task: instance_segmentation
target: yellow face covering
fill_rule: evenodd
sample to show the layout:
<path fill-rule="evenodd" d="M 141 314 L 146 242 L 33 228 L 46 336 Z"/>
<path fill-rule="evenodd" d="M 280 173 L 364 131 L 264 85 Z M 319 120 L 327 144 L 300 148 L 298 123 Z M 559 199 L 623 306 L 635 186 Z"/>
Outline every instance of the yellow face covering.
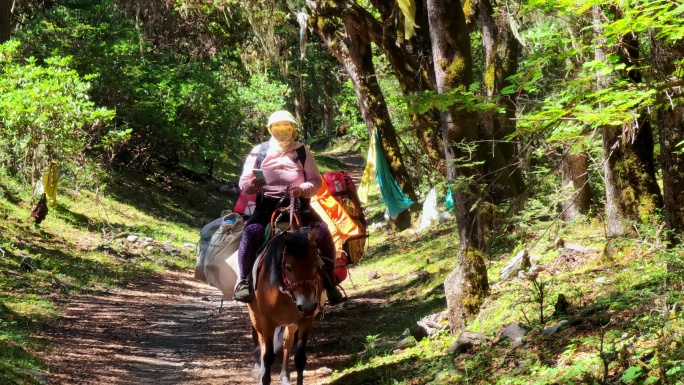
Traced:
<path fill-rule="evenodd" d="M 269 129 L 273 137 L 278 143 L 282 149 L 286 149 L 293 141 L 294 124 L 287 122 L 278 122 L 271 125 Z"/>

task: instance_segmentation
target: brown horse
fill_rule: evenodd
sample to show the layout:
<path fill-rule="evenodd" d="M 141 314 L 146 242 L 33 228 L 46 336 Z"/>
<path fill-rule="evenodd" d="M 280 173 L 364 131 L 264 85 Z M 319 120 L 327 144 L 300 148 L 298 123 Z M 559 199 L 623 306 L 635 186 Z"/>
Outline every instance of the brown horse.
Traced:
<path fill-rule="evenodd" d="M 298 337 L 294 359 L 297 375 L 297 385 L 303 385 L 303 373 L 306 362 L 306 348 L 307 340 L 312 329 L 314 316 L 320 308 L 323 300 L 321 296 L 324 291 L 319 274 L 319 258 L 314 241 L 317 234 L 317 229 L 308 233 L 301 231 L 287 231 L 273 238 L 267 245 L 262 266 L 258 272 L 254 298 L 249 304 L 249 312 L 252 323 L 258 334 L 261 354 L 261 363 L 259 371 L 259 385 L 271 384 L 271 367 L 275 359 L 274 342 L 274 335 L 278 327 L 284 326 L 283 347 L 283 362 L 280 376 L 282 384 L 290 384 L 288 364 L 290 352 L 296 333 Z"/>

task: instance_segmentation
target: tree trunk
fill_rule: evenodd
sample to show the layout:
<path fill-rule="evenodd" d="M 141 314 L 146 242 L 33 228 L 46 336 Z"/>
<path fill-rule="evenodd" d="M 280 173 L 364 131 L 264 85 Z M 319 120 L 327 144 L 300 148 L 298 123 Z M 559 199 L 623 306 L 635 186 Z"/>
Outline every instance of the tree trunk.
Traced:
<path fill-rule="evenodd" d="M 485 60 L 485 85 L 489 100 L 496 96 L 500 97 L 498 104 L 505 109 L 505 113 L 489 112 L 480 114 L 480 120 L 484 135 L 481 154 L 485 163 L 484 173 L 489 187 L 489 193 L 493 201 L 497 203 L 520 195 L 525 189 L 525 184 L 517 160 L 517 151 L 515 145 L 505 138 L 516 130 L 513 119 L 516 114 L 516 105 L 510 98 L 502 96 L 500 91 L 510 83 L 505 79 L 516 73 L 521 46 L 511 31 L 506 20 L 496 20 L 494 9 L 489 0 L 479 0 L 477 4 L 482 28 L 482 38 Z"/>
<path fill-rule="evenodd" d="M 11 28 L 11 18 L 12 0 L 0 0 L 0 44 L 7 42 L 10 38 Z"/>
<path fill-rule="evenodd" d="M 444 142 L 447 165 L 447 178 L 466 181 L 464 186 L 454 192 L 454 205 L 460 240 L 458 257 L 460 265 L 449 275 L 454 277 L 454 285 L 445 283 L 445 292 L 449 305 L 450 323 L 452 330 L 463 327 L 459 323 L 458 318 L 452 319 L 452 314 L 461 313 L 465 321 L 475 316 L 489 291 L 485 265 L 480 251 L 484 245 L 480 237 L 482 224 L 479 220 L 479 208 L 476 203 L 478 196 L 477 185 L 479 170 L 470 166 L 461 166 L 454 160 L 470 163 L 469 154 L 459 145 L 469 145 L 477 140 L 477 129 L 474 118 L 471 114 L 453 108 L 441 112 L 442 138 Z M 426 6 L 432 49 L 435 76 L 438 94 L 444 94 L 455 88 L 463 86 L 468 87 L 473 81 L 469 33 L 467 29 L 463 10 L 458 2 L 454 3 L 447 0 L 426 0 Z M 470 152 L 476 156 L 477 152 Z"/>
<path fill-rule="evenodd" d="M 458 87 L 471 85 L 473 78 L 469 36 L 465 23 L 465 17 L 460 7 L 453 7 L 449 0 L 428 0 L 426 4 L 431 40 L 437 90 L 440 95 Z M 457 177 L 466 178 L 477 176 L 479 170 L 471 166 L 467 167 L 459 166 L 456 162 L 477 160 L 468 158 L 476 153 L 463 151 L 460 145 L 472 145 L 477 139 L 477 130 L 473 114 L 452 108 L 441 112 L 440 117 L 447 164 L 446 178 L 454 181 Z M 471 247 L 481 249 L 477 236 L 477 231 L 473 231 L 472 226 L 476 224 L 476 210 L 472 210 L 478 191 L 472 182 L 466 187 L 455 191 L 455 208 L 461 244 L 460 250 L 464 251 Z"/>
<path fill-rule="evenodd" d="M 573 192 L 572 196 L 563 203 L 561 218 L 565 221 L 573 221 L 581 214 L 585 214 L 588 210 L 591 198 L 591 192 L 588 182 L 588 157 L 586 149 L 576 154 L 569 151 L 562 157 L 561 162 L 562 186 L 565 188 L 571 188 Z"/>
<path fill-rule="evenodd" d="M 335 22 L 321 16 L 317 16 L 318 21 L 316 31 L 329 48 L 333 54 L 344 67 L 353 84 L 364 120 L 369 132 L 377 131 L 392 174 L 405 194 L 413 201 L 417 201 L 415 191 L 401 156 L 395 129 L 391 121 L 385 100 L 377 80 L 372 60 L 372 52 L 370 42 L 364 42 L 356 32 L 353 26 L 345 25 L 346 36 L 342 36 L 338 31 Z M 396 219 L 394 223 L 397 228 L 402 230 L 411 226 L 410 212 L 406 209 Z"/>
<path fill-rule="evenodd" d="M 385 55 L 392 68 L 404 94 L 409 95 L 417 92 L 435 88 L 432 64 L 429 58 L 430 52 L 429 35 L 426 28 L 420 28 L 416 30 L 418 36 L 413 40 L 420 40 L 417 46 L 409 48 L 404 40 L 397 37 L 397 30 L 387 26 L 401 27 L 395 21 L 396 14 L 392 13 L 393 3 L 386 1 L 372 0 L 373 5 L 378 9 L 381 16 L 380 22 L 366 9 L 353 1 L 348 0 L 327 2 L 310 0 L 306 4 L 317 17 L 321 23 L 325 24 L 325 20 L 320 17 L 342 19 L 346 28 L 353 30 L 362 41 L 375 44 Z M 443 152 L 438 150 L 443 147 L 440 131 L 439 118 L 439 112 L 435 108 L 423 114 L 409 114 L 414 129 L 419 142 L 428 159 L 442 173 L 446 173 L 446 165 Z M 427 20 L 419 19 L 425 17 L 422 4 L 417 2 L 416 17 L 427 26 Z"/>
<path fill-rule="evenodd" d="M 604 160 L 604 172 L 606 196 L 606 210 L 607 229 L 609 235 L 621 235 L 635 232 L 631 223 L 640 221 L 643 216 L 647 216 L 654 213 L 657 208 L 661 206 L 662 200 L 655 176 L 655 168 L 653 160 L 653 138 L 651 125 L 646 116 L 642 116 L 639 121 L 622 127 L 606 126 L 602 128 Z M 600 22 L 602 18 L 602 9 L 599 5 L 592 8 L 595 26 L 594 31 L 597 37 L 601 35 Z M 595 60 L 606 61 L 605 39 L 599 37 L 595 51 Z M 613 78 L 607 76 L 597 75 L 596 90 L 606 89 L 610 84 Z M 635 60 L 630 52 L 623 60 Z M 633 81 L 637 81 L 638 74 L 629 74 Z"/>
<path fill-rule="evenodd" d="M 681 100 L 681 89 L 668 86 L 666 91 L 660 97 L 662 101 L 657 111 L 658 124 L 660 131 L 660 161 L 662 172 L 666 228 L 671 230 L 668 234 L 668 240 L 670 247 L 682 243 L 682 236 L 684 229 L 684 157 L 681 153 L 682 149 L 681 144 L 684 140 L 684 106 Z M 658 80 L 667 82 L 675 71 L 676 67 L 675 63 L 684 56 L 684 42 L 680 40 L 674 44 L 669 44 L 656 38 L 657 31 L 650 31 L 651 37 L 651 45 L 655 74 Z M 679 97 L 678 101 L 672 102 L 671 97 Z"/>
<path fill-rule="evenodd" d="M 332 80 L 329 72 L 324 72 L 323 77 L 325 82 L 324 87 L 323 99 L 322 103 L 323 109 L 323 117 L 322 121 L 323 123 L 324 135 L 327 136 L 329 135 L 332 129 L 334 120 L 335 112 L 335 108 L 334 104 L 332 86 L 331 88 Z"/>

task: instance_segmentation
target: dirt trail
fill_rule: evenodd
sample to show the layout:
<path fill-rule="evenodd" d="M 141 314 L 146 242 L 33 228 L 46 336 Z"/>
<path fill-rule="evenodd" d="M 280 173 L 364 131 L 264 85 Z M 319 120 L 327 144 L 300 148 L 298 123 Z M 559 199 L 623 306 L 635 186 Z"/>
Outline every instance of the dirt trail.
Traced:
<path fill-rule="evenodd" d="M 50 368 L 45 377 L 48 384 L 144 384 L 184 385 L 205 384 L 251 384 L 257 381 L 252 377 L 253 359 L 249 317 L 245 306 L 234 301 L 225 301 L 220 312 L 220 291 L 191 279 L 191 270 L 153 275 L 101 294 L 70 296 L 64 307 L 65 316 L 56 324 L 42 331 L 40 337 L 45 338 L 52 348 L 43 356 Z M 326 384 L 332 370 L 347 367 L 353 344 L 349 336 L 349 326 L 367 318 L 382 300 L 365 298 L 361 294 L 338 306 L 326 309 L 321 320 L 316 321 L 313 337 L 307 349 L 309 358 L 305 375 L 306 384 Z M 348 166 L 357 182 L 360 177 L 358 158 L 351 158 L 355 163 Z M 281 383 L 274 374 L 274 384 Z M 362 340 L 365 335 L 360 332 L 357 337 Z"/>
<path fill-rule="evenodd" d="M 216 289 L 190 279 L 190 272 L 170 272 L 146 278 L 120 289 L 114 289 L 102 295 L 82 295 L 71 297 L 64 319 L 42 334 L 55 348 L 46 359 L 51 367 L 47 379 L 49 384 L 244 384 L 257 382 L 250 376 L 253 365 L 251 337 L 246 306 L 233 301 L 225 301 L 220 311 L 220 295 Z M 309 362 L 305 376 L 308 384 L 323 384 L 330 372 L 323 367 L 339 368 L 344 366 L 346 359 L 323 347 L 334 344 L 335 332 L 327 330 L 335 325 L 329 322 L 335 313 L 340 323 L 343 311 L 331 309 L 325 319 L 317 321 L 315 335 L 309 350 Z M 353 300 L 344 306 L 348 309 L 364 301 Z M 326 335 L 325 339 L 317 338 L 317 334 Z"/>

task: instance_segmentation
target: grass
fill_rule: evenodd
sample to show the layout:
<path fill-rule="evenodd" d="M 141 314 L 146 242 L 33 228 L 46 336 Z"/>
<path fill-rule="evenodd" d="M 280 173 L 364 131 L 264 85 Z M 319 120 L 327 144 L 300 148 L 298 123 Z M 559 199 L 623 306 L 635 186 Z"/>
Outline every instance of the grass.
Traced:
<path fill-rule="evenodd" d="M 666 250 L 652 246 L 654 240 L 645 235 L 640 239 L 623 239 L 620 252 L 612 258 L 604 257 L 603 249 L 602 225 L 599 220 L 587 218 L 549 233 L 557 224 L 530 220 L 524 228 L 526 243 L 511 246 L 487 262 L 491 293 L 477 318 L 468 324 L 468 330 L 480 332 L 493 338 L 494 342 L 472 349 L 463 355 L 451 355 L 446 349 L 457 337 L 444 332 L 406 349 L 397 349 L 392 346 L 374 351 L 367 342 L 364 346 L 367 352 L 363 359 L 356 359 L 354 366 L 334 374 L 331 384 L 582 384 L 586 383 L 679 384 L 684 373 L 684 293 L 684 272 L 680 259 L 683 249 Z M 354 268 L 352 278 L 358 292 L 377 292 L 389 301 L 384 312 L 393 315 L 391 324 L 377 319 L 378 328 L 370 330 L 367 338 L 374 342 L 399 340 L 404 329 L 413 327 L 419 318 L 446 308 L 442 285 L 445 277 L 456 265 L 457 232 L 453 224 L 436 224 L 421 234 L 373 232 L 367 256 Z M 529 249 L 534 264 L 542 267 L 537 278 L 546 283 L 546 299 L 542 305 L 535 301 L 535 293 L 530 279 L 517 277 L 497 284 L 501 269 L 522 246 Z M 528 330 L 521 347 L 514 347 L 501 334 L 503 327 L 513 321 Z M 582 252 L 553 248 L 553 237 L 562 236 L 567 244 L 580 244 L 587 248 Z M 567 314 L 554 315 L 554 305 L 560 293 L 571 303 Z M 368 273 L 379 271 L 380 279 L 367 279 Z M 540 324 L 540 307 L 545 315 L 546 323 Z M 551 326 L 560 326 L 554 333 L 549 332 Z"/>
<path fill-rule="evenodd" d="M 487 262 L 491 293 L 477 317 L 467 327 L 494 339 L 461 355 L 453 355 L 447 350 L 456 337 L 445 331 L 401 349 L 390 343 L 405 338 L 405 330 L 426 316 L 446 309 L 443 281 L 456 266 L 457 234 L 455 222 L 437 223 L 421 233 L 410 230 L 399 233 L 388 233 L 380 223 L 385 212 L 375 185 L 366 212 L 372 230 L 365 258 L 353 268 L 346 289 L 383 304 L 369 308 L 362 334 L 357 331 L 343 344 L 351 353 L 352 367 L 333 373 L 331 384 L 561 384 L 582 383 L 679 384 L 684 373 L 684 293 L 684 265 L 681 261 L 682 249 L 665 250 L 657 246 L 654 226 L 640 228 L 641 239 L 618 239 L 618 252 L 608 259 L 603 253 L 603 224 L 593 217 L 562 225 L 536 219 L 528 210 L 523 218 L 510 218 L 516 229 L 500 236 Z M 116 175 L 96 193 L 86 189 L 76 191 L 61 187 L 57 206 L 40 226 L 34 226 L 29 218 L 31 196 L 17 182 L 7 177 L 0 178 L 0 377 L 5 383 L 40 384 L 40 372 L 47 369 L 38 357 L 48 346 L 34 334 L 40 326 L 55 321 L 60 315 L 59 299 L 72 294 L 99 292 L 142 276 L 168 269 L 187 269 L 193 265 L 197 230 L 233 204 L 228 197 L 217 194 L 206 182 L 159 175 L 133 176 Z M 540 266 L 537 279 L 546 283 L 545 301 L 537 302 L 531 280 L 520 276 L 498 283 L 502 267 L 520 249 L 528 248 L 534 265 Z M 528 331 L 519 348 L 500 336 L 502 328 L 513 321 Z M 317 154 L 322 171 L 343 168 L 337 159 Z M 555 237 L 587 248 L 582 253 L 553 247 Z M 554 305 L 560 293 L 571 303 L 567 314 L 554 315 Z M 136 235 L 140 241 L 129 242 L 126 235 Z M 553 326 L 560 326 L 553 334 L 543 332 Z M 540 323 L 540 310 L 547 321 Z"/>
<path fill-rule="evenodd" d="M 86 189 L 75 191 L 62 186 L 58 193 L 58 207 L 50 208 L 46 219 L 37 227 L 28 216 L 32 208 L 31 197 L 19 183 L 7 177 L 1 177 L 0 188 L 0 375 L 3 383 L 36 384 L 41 382 L 40 372 L 47 369 L 38 357 L 40 352 L 47 348 L 42 340 L 33 335 L 41 325 L 53 323 L 62 313 L 55 303 L 65 296 L 78 293 L 94 293 L 106 290 L 111 286 L 121 285 L 143 275 L 170 269 L 186 269 L 194 265 L 194 245 L 198 239 L 197 228 L 219 215 L 222 209 L 231 206 L 230 202 L 201 183 L 184 180 L 156 179 L 127 173 L 126 177 L 115 174 L 109 184 L 96 193 Z M 138 240 L 132 242 L 127 239 L 126 234 L 137 234 Z"/>

